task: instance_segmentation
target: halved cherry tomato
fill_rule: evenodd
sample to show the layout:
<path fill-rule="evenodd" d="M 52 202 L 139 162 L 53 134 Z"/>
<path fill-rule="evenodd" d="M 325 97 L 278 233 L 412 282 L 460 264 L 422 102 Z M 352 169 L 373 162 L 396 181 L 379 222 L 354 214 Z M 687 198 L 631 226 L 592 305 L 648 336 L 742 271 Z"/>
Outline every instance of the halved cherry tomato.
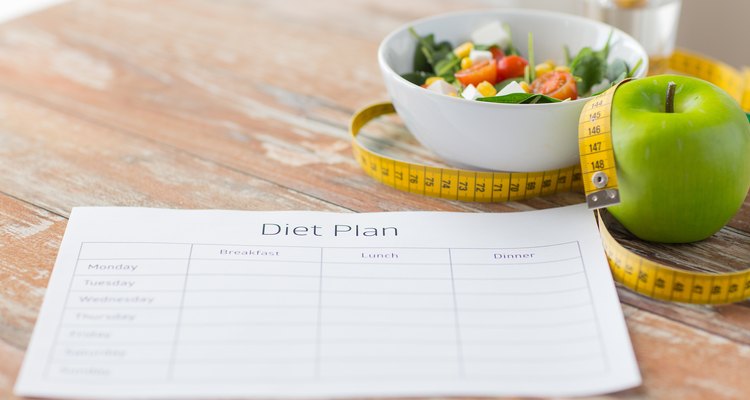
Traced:
<path fill-rule="evenodd" d="M 503 51 L 500 47 L 494 46 L 489 49 L 495 61 L 498 61 L 504 57 L 505 57 L 505 55 Z"/>
<path fill-rule="evenodd" d="M 493 60 L 487 60 L 478 63 L 468 68 L 459 71 L 454 74 L 456 78 L 464 85 L 467 86 L 470 84 L 476 86 L 485 80 L 494 85 L 497 81 L 497 63 Z"/>
<path fill-rule="evenodd" d="M 562 71 L 550 71 L 538 77 L 531 83 L 530 88 L 533 93 L 542 94 L 561 100 L 569 99 L 573 100 L 577 99 L 577 88 L 575 80 L 571 73 Z"/>
<path fill-rule="evenodd" d="M 524 76 L 524 68 L 528 65 L 528 61 L 521 57 L 516 55 L 508 55 L 497 61 L 498 67 L 498 82 L 506 79 Z"/>

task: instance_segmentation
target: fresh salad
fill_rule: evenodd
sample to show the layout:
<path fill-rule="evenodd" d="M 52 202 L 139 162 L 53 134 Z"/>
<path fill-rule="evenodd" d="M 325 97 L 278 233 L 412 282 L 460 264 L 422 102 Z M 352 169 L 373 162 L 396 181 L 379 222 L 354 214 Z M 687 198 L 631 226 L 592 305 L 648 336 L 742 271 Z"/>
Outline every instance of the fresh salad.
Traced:
<path fill-rule="evenodd" d="M 429 90 L 446 95 L 487 102 L 528 104 L 557 102 L 592 96 L 633 75 L 641 65 L 640 60 L 632 67 L 620 58 L 608 61 L 611 35 L 602 49 L 596 50 L 586 46 L 572 57 L 569 48 L 564 47 L 565 59 L 563 63 L 547 60 L 537 64 L 534 59 L 533 35 L 529 33 L 527 57 L 523 57 L 520 52 L 513 44 L 509 27 L 497 21 L 481 27 L 473 32 L 470 39 L 455 48 L 447 41 L 437 43 L 433 33 L 422 37 L 410 28 L 411 35 L 418 41 L 413 61 L 413 71 L 402 75 L 406 79 Z"/>

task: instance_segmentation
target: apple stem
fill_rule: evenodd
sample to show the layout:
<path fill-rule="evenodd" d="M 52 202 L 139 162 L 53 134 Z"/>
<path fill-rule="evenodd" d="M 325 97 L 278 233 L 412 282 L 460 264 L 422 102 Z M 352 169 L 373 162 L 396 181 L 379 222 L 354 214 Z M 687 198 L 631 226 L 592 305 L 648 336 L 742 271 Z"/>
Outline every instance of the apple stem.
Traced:
<path fill-rule="evenodd" d="M 674 113 L 674 99 L 676 86 L 675 82 L 669 82 L 668 84 L 666 96 L 665 107 L 665 112 L 668 113 Z"/>

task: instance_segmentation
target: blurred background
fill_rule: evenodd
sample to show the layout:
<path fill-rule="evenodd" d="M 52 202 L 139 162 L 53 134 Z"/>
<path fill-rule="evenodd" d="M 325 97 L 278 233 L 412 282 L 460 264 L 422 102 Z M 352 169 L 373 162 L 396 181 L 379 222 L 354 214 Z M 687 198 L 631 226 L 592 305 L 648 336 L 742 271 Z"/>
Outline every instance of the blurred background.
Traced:
<path fill-rule="evenodd" d="M 676 32 L 676 46 L 704 54 L 716 58 L 736 67 L 750 66 L 750 54 L 748 43 L 750 39 L 750 0 L 519 0 L 478 0 L 488 6 L 544 9 L 598 17 L 603 20 L 607 18 L 601 9 L 597 12 L 597 7 L 604 8 L 608 5 L 635 9 L 650 5 L 665 9 L 678 8 L 678 28 Z M 0 0 L 0 21 L 12 18 L 49 6 L 63 2 L 62 0 Z M 647 24 L 627 16 L 620 22 L 633 28 L 652 38 L 659 35 L 659 30 L 670 30 L 669 10 L 659 15 L 652 13 Z M 621 19 L 628 11 L 620 14 Z"/>
<path fill-rule="evenodd" d="M 750 47 L 748 43 L 750 39 L 750 0 L 682 0 L 675 46 L 704 54 L 716 58 L 736 67 L 750 66 Z M 484 3 L 505 7 L 519 7 L 545 9 L 584 15 L 591 13 L 592 4 L 619 3 L 625 6 L 630 3 L 635 7 L 640 3 L 653 3 L 657 6 L 668 7 L 674 0 L 533 0 L 485 0 Z M 656 18 L 652 27 L 663 28 L 671 22 L 663 18 Z"/>

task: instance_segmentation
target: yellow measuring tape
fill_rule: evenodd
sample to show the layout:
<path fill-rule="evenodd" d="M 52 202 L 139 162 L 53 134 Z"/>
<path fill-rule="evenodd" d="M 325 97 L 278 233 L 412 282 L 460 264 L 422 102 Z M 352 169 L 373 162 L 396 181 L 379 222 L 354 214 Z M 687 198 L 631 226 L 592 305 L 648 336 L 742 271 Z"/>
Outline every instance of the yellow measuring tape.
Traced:
<path fill-rule="evenodd" d="M 370 150 L 358 140 L 357 135 L 368 122 L 380 116 L 396 112 L 391 103 L 380 103 L 369 106 L 356 113 L 351 121 L 350 129 L 353 139 L 354 156 L 368 175 L 387 185 L 403 191 L 452 200 L 490 202 L 515 201 L 562 192 L 585 190 L 587 202 L 591 208 L 599 208 L 619 202 L 614 152 L 612 148 L 610 110 L 616 87 L 589 100 L 583 109 L 579 123 L 579 147 L 581 164 L 562 169 L 537 172 L 499 172 L 477 171 L 429 166 L 395 159 Z M 597 212 L 604 248 L 615 280 L 636 292 L 658 299 L 698 304 L 722 304 L 736 302 L 750 298 L 750 269 L 729 273 L 703 273 L 683 270 L 653 261 L 627 250 L 614 239 Z M 750 68 L 741 72 L 723 63 L 684 51 L 676 51 L 669 60 L 670 69 L 709 81 L 721 87 L 739 102 L 746 112 L 750 112 Z"/>
<path fill-rule="evenodd" d="M 379 154 L 362 145 L 357 139 L 357 134 L 366 123 L 377 117 L 396 112 L 391 103 L 379 103 L 367 107 L 355 114 L 350 125 L 350 131 L 354 138 L 353 149 L 355 157 L 369 176 L 387 185 L 403 191 L 452 200 L 488 202 L 517 201 L 561 192 L 581 189 L 581 170 L 579 166 L 540 172 L 497 172 L 477 171 L 429 166 L 399 160 Z"/>

